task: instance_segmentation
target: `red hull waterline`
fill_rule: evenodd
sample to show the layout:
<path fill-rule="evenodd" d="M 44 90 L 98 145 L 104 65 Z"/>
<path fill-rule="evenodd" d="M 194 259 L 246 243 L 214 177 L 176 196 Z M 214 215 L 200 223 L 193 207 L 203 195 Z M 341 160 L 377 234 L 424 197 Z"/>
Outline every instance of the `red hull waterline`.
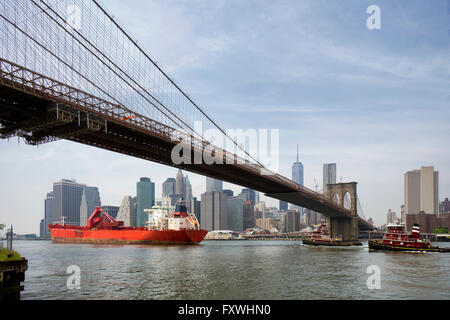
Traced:
<path fill-rule="evenodd" d="M 59 243 L 78 243 L 101 244 L 199 244 L 204 238 L 209 231 L 203 229 L 195 230 L 148 230 L 144 228 L 103 229 L 93 229 L 71 228 L 67 226 L 49 226 L 52 238 L 52 242 Z"/>

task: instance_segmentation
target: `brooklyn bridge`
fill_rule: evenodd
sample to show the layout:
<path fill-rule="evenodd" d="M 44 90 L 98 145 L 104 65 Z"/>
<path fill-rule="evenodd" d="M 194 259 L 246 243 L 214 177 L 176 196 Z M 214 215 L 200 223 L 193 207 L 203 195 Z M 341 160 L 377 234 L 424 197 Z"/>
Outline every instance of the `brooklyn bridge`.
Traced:
<path fill-rule="evenodd" d="M 374 230 L 373 226 L 359 215 L 356 182 L 341 183 L 329 185 L 325 194 L 318 193 L 266 168 L 234 139 L 170 77 L 161 69 L 153 58 L 94 0 L 19 0 L 0 2 L 0 138 L 5 139 L 18 136 L 24 139 L 27 144 L 37 145 L 63 139 L 112 151 L 185 170 L 263 192 L 267 196 L 319 212 L 327 217 L 331 236 L 342 235 L 344 241 L 356 242 L 360 230 Z M 208 164 L 204 163 L 173 163 L 171 155 L 175 146 L 187 143 L 186 148 L 193 158 L 208 153 L 223 160 L 219 163 Z M 214 128 L 233 146 L 233 150 L 226 150 L 211 143 L 193 125 L 200 120 L 205 129 Z M 344 198 L 350 198 L 349 205 L 344 206 Z"/>

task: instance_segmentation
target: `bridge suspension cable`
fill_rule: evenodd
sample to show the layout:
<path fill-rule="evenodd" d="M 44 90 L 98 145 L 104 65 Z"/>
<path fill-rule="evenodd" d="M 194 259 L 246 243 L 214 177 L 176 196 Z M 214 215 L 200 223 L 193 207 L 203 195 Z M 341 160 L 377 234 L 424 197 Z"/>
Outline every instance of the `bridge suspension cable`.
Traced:
<path fill-rule="evenodd" d="M 112 61 L 101 51 L 80 33 L 76 29 L 72 29 L 85 41 L 90 45 L 99 53 L 110 63 L 125 75 L 136 85 L 145 92 L 156 101 L 161 106 L 168 112 L 183 124 L 195 132 L 188 124 L 181 119 L 162 103 L 148 92 L 145 88 L 140 85 L 130 76 Z M 78 42 L 87 50 L 93 55 L 122 80 L 140 95 L 147 101 L 151 104 L 170 119 L 171 119 L 167 114 L 146 97 L 138 90 L 120 75 L 114 70 L 91 50 L 86 46 L 76 37 L 70 32 L 68 32 L 72 38 Z M 64 26 L 50 15 L 47 10 L 45 10 L 41 7 L 33 0 L 31 0 L 34 4 L 40 8 L 45 14 L 62 28 L 64 28 Z M 41 0 L 41 2 L 59 18 L 63 21 L 65 20 L 48 5 L 45 1 Z M 172 121 L 182 129 L 184 128 L 175 121 Z M 202 136 L 199 137 L 203 138 Z"/>
<path fill-rule="evenodd" d="M 206 112 L 193 101 L 191 97 L 190 97 L 175 83 L 173 79 L 167 75 L 145 51 L 122 29 L 112 18 L 98 3 L 96 0 L 92 0 L 102 11 L 110 20 L 113 24 L 117 26 L 127 37 L 151 63 L 161 72 L 178 91 L 198 110 L 227 138 L 231 140 L 233 143 L 250 157 L 258 164 L 263 167 L 264 167 L 260 162 L 251 155 L 243 148 L 222 129 Z"/>
<path fill-rule="evenodd" d="M 18 0 L 3 2 L 0 6 L 0 16 L 4 21 L 0 24 L 2 28 L 0 32 L 2 45 L 0 49 L 0 56 L 8 60 L 40 73 L 48 75 L 59 81 L 66 83 L 97 96 L 113 101 L 131 112 L 136 112 L 170 126 L 174 124 L 177 129 L 199 138 L 208 144 L 202 133 L 209 124 L 223 135 L 224 139 L 229 141 L 257 164 L 263 168 L 262 164 L 224 130 L 167 75 L 156 63 L 95 0 L 60 0 L 56 1 Z M 68 8 L 78 8 L 80 26 L 76 27 L 68 24 Z M 195 130 L 194 120 L 202 122 L 202 132 Z"/>
<path fill-rule="evenodd" d="M 364 212 L 359 199 L 359 196 L 357 196 L 357 202 L 358 206 L 357 208 L 357 212 L 361 212 L 362 217 L 365 219 L 366 219 L 365 214 L 364 216 Z"/>

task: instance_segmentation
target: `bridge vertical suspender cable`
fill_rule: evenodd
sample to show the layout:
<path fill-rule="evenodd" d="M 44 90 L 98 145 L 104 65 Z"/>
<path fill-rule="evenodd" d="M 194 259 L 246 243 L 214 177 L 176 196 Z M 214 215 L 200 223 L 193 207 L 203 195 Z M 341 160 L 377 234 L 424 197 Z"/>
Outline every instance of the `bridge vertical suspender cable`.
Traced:
<path fill-rule="evenodd" d="M 223 129 L 209 116 L 175 83 L 153 60 L 153 59 L 149 57 L 135 41 L 115 22 L 112 18 L 99 4 L 96 0 L 92 0 L 97 6 L 110 20 L 135 46 L 168 80 L 184 97 L 190 101 L 193 106 L 194 106 L 219 130 L 239 148 L 259 165 L 264 168 L 265 168 L 261 163 L 252 156 L 234 140 L 229 137 Z"/>
<path fill-rule="evenodd" d="M 77 30 L 73 29 L 78 35 L 101 54 L 106 59 L 115 67 L 118 69 L 137 85 L 138 85 L 141 90 L 143 90 L 151 97 L 156 101 L 173 116 L 190 129 L 195 132 L 188 124 L 181 119 L 168 108 L 152 95 L 144 88 L 140 85 L 130 76 L 124 71 L 116 64 L 112 61 L 102 52 L 80 33 Z M 147 98 L 138 90 L 134 87 L 120 75 L 115 71 L 101 59 L 88 48 L 77 38 L 71 33 L 67 32 L 70 36 L 86 49 L 109 69 L 113 72 L 123 81 L 128 85 L 147 101 L 155 107 L 169 119 L 170 119 L 183 130 L 184 128 L 176 122 L 162 110 L 151 101 Z M 45 14 L 62 28 L 65 29 L 59 22 L 48 14 L 46 10 L 41 7 L 33 0 L 31 0 L 34 4 L 42 10 Z M 59 18 L 63 21 L 65 20 L 47 4 L 42 0 L 40 1 Z"/>
<path fill-rule="evenodd" d="M 122 81 L 142 98 L 153 106 L 157 111 L 183 131 L 187 131 L 200 137 L 206 145 L 210 143 L 191 126 L 168 107 L 163 101 L 152 94 L 127 72 L 105 54 L 103 50 L 94 45 L 89 39 L 75 29 L 70 27 L 79 37 L 68 31 L 67 21 L 62 16 L 52 9 L 52 7 L 57 7 L 60 3 L 64 9 L 63 0 L 56 1 L 50 5 L 42 0 L 39 2 L 47 7 L 47 10 L 36 1 L 30 0 L 34 5 L 54 22 L 64 32 L 59 36 L 69 35 L 73 39 L 93 57 L 94 57 L 117 77 L 112 80 L 115 84 L 121 85 L 116 80 Z M 67 81 L 67 75 L 70 75 L 67 70 L 68 69 L 85 81 L 91 86 L 119 105 L 124 106 L 124 109 L 128 109 L 131 114 L 133 112 L 126 103 L 120 102 L 118 98 L 108 93 L 108 89 L 102 87 L 102 78 L 97 81 L 89 79 L 89 73 L 91 73 L 92 78 L 92 72 L 83 73 L 83 71 L 75 69 L 72 65 L 66 62 L 66 58 L 58 55 L 61 54 L 58 45 L 59 40 L 56 33 L 53 36 L 54 24 L 53 26 L 43 19 L 42 20 L 34 19 L 30 27 L 27 21 L 23 28 L 20 28 L 20 24 L 24 21 L 14 21 L 22 14 L 31 12 L 31 15 L 24 20 L 28 20 L 38 14 L 29 6 L 27 1 L 22 1 L 18 0 L 16 4 L 5 4 L 5 13 L 9 18 L 3 15 L 1 17 L 27 38 L 36 44 L 50 55 L 56 59 L 59 63 L 52 63 L 48 60 L 47 65 L 51 64 L 54 69 L 58 69 L 60 63 L 67 68 L 65 73 L 62 74 Z M 107 26 L 104 22 L 109 21 L 113 25 L 121 32 L 121 36 L 125 37 L 130 43 L 127 50 L 134 50 L 135 47 L 152 66 L 159 80 L 161 75 L 163 79 L 163 85 L 158 87 L 163 89 L 162 95 L 168 98 L 164 101 L 174 103 L 172 94 L 178 94 L 180 103 L 185 103 L 182 97 L 188 101 L 189 105 L 194 107 L 198 111 L 223 134 L 225 138 L 233 142 L 234 145 L 262 168 L 266 169 L 259 161 L 233 139 L 200 107 L 164 72 L 149 55 L 144 52 L 137 44 L 112 18 L 95 0 L 78 0 L 79 5 L 88 2 L 89 9 L 92 3 L 107 19 L 103 19 L 103 29 L 106 33 L 101 34 L 100 38 L 109 35 L 109 46 L 111 47 L 112 40 L 111 35 L 111 27 L 106 31 Z M 99 22 L 102 23 L 92 10 L 90 17 L 93 17 L 91 22 L 98 24 L 93 28 L 99 28 Z M 135 60 L 131 63 L 138 63 L 138 65 L 131 64 L 139 74 L 143 68 L 139 68 L 140 61 Z M 26 31 L 31 31 L 42 30 L 46 32 L 35 33 L 36 39 Z M 122 54 L 122 63 L 124 57 L 130 61 L 136 56 Z M 83 51 L 77 51 L 78 55 L 76 58 L 81 58 L 82 55 L 89 59 Z M 98 52 L 103 58 L 101 58 L 92 51 L 90 47 Z M 38 35 L 43 35 L 42 39 L 44 43 L 40 43 Z M 170 91 L 169 83 L 177 90 Z M 103 78 L 103 84 L 108 85 L 106 78 Z M 68 48 L 62 48 L 62 55 L 64 52 Z M 72 49 L 72 59 L 74 59 L 74 51 Z M 49 12 L 50 10 L 56 17 L 52 16 Z M 8 16 L 8 10 L 8 6 L 11 12 Z M 191 108 L 187 108 L 188 111 L 194 110 Z M 58 18 L 63 22 L 57 22 Z M 114 45 L 120 45 L 114 41 Z M 29 50 L 35 50 L 32 46 Z M 166 109 L 167 113 L 160 108 Z M 131 62 L 127 62 L 129 67 Z M 87 45 L 83 44 L 82 39 Z M 121 47 L 122 50 L 127 48 Z M 126 81 L 125 77 L 130 80 Z M 89 28 L 88 33 L 91 33 Z M 48 49 L 53 47 L 53 50 Z M 168 82 L 164 81 L 165 78 Z M 69 43 L 68 45 L 73 45 Z M 72 75 L 72 80 L 74 79 Z"/>
<path fill-rule="evenodd" d="M 360 201 L 358 196 L 357 195 L 358 210 L 358 212 L 361 212 L 363 218 L 366 219 L 366 218 L 363 211 Z"/>

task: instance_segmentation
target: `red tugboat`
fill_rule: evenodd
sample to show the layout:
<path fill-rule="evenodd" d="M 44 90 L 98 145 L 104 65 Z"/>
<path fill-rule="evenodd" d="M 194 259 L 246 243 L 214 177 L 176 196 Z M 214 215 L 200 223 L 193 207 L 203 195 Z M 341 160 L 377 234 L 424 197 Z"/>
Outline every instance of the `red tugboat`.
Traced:
<path fill-rule="evenodd" d="M 374 240 L 369 240 L 368 244 L 369 246 L 369 250 L 377 250 L 400 251 L 408 251 L 431 252 L 450 252 L 450 248 L 441 248 L 434 246 L 433 247 L 429 241 L 424 241 L 420 239 L 420 228 L 418 224 L 414 224 L 411 235 L 405 232 L 405 225 L 401 223 L 391 224 L 387 225 L 387 230 L 382 241 Z"/>
<path fill-rule="evenodd" d="M 96 208 L 88 220 L 87 226 L 80 226 L 60 224 L 56 224 L 48 225 L 52 238 L 52 242 L 63 243 L 82 243 L 105 244 L 196 244 L 202 241 L 208 232 L 207 230 L 201 229 L 195 215 L 188 213 L 184 202 L 179 202 L 174 212 L 173 209 L 155 206 L 151 209 L 145 210 L 149 215 L 149 221 L 146 227 L 124 227 L 122 221 L 118 221 L 106 213 L 99 207 Z"/>
<path fill-rule="evenodd" d="M 328 234 L 326 226 L 326 224 L 321 224 L 313 233 L 310 239 L 307 239 L 303 240 L 303 244 L 319 246 L 319 245 L 330 246 L 342 246 L 349 245 L 351 244 L 346 244 L 343 242 L 341 237 L 331 238 Z"/>

